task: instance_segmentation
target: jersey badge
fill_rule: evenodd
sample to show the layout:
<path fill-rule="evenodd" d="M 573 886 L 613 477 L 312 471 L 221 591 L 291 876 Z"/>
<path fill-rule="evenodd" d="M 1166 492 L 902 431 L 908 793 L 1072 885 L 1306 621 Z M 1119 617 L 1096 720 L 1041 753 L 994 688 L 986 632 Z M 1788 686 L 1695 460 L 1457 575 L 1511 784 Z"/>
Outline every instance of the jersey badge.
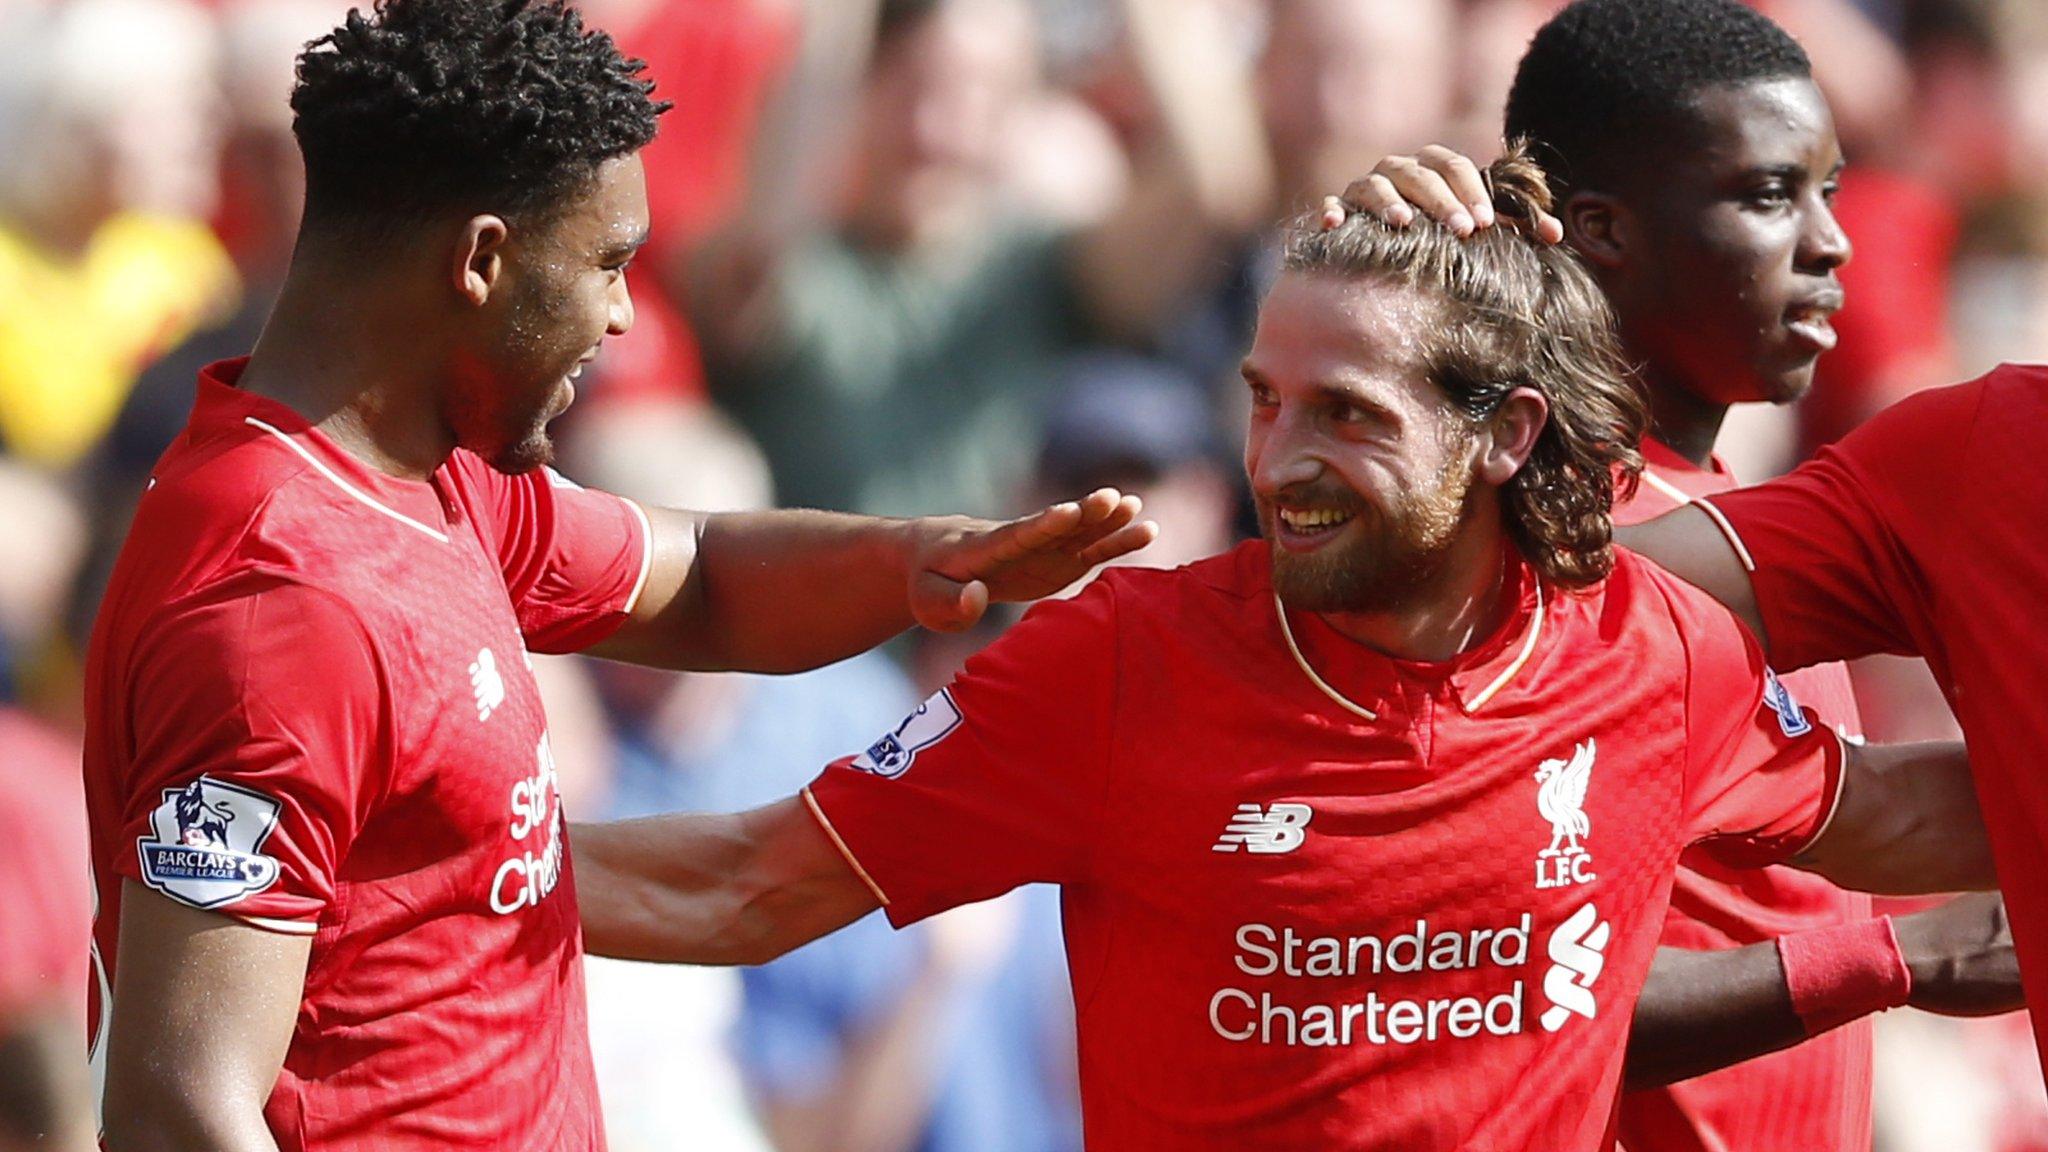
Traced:
<path fill-rule="evenodd" d="M 469 665 L 468 670 L 480 722 L 487 721 L 496 709 L 504 703 L 506 692 L 504 681 L 498 669 L 493 653 L 487 647 L 480 650 L 475 661 Z"/>
<path fill-rule="evenodd" d="M 1277 854 L 1293 852 L 1305 842 L 1305 830 L 1314 813 L 1307 804 L 1280 801 L 1263 809 L 1257 804 L 1240 804 L 1219 839 L 1211 848 L 1216 852 L 1236 852 L 1241 848 L 1252 854 Z"/>
<path fill-rule="evenodd" d="M 149 887 L 186 904 L 203 909 L 219 907 L 267 889 L 279 878 L 277 862 L 260 851 L 275 828 L 282 806 L 264 794 L 202 775 L 183 787 L 163 789 L 161 802 L 151 816 L 151 835 L 137 839 L 142 878 Z"/>
<path fill-rule="evenodd" d="M 1596 742 L 1590 739 L 1576 746 L 1570 759 L 1545 759 L 1533 775 L 1538 784 L 1537 799 L 1538 812 L 1551 826 L 1550 844 L 1538 853 L 1535 863 L 1535 887 L 1540 890 L 1587 884 L 1597 878 L 1591 869 L 1591 854 L 1580 841 L 1589 834 L 1590 822 L 1584 806 L 1596 754 Z"/>
<path fill-rule="evenodd" d="M 1601 920 L 1594 905 L 1590 903 L 1582 906 L 1554 930 L 1547 942 L 1546 951 L 1552 964 L 1544 979 L 1544 993 L 1552 1005 L 1541 1014 L 1540 1021 L 1546 1032 L 1557 1032 L 1573 1015 L 1594 1018 L 1598 1007 L 1591 989 L 1604 967 L 1604 949 L 1611 935 L 1609 923 Z"/>
<path fill-rule="evenodd" d="M 919 752 L 936 744 L 960 726 L 963 718 L 948 689 L 942 689 L 925 701 L 892 732 L 878 740 L 851 762 L 852 768 L 887 778 L 899 777 L 910 768 Z"/>
<path fill-rule="evenodd" d="M 1805 735 L 1813 730 L 1813 725 L 1799 705 L 1772 670 L 1765 668 L 1765 678 L 1764 703 L 1775 712 L 1781 730 L 1786 737 L 1793 738 Z"/>

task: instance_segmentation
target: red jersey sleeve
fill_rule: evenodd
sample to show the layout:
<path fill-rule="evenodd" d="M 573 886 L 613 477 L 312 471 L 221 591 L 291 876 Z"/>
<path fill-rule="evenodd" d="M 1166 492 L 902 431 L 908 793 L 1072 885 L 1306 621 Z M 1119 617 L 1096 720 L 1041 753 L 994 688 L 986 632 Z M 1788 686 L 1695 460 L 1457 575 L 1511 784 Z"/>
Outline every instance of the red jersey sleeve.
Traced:
<path fill-rule="evenodd" d="M 355 613 L 340 598 L 314 587 L 268 580 L 180 610 L 149 628 L 138 643 L 129 676 L 135 768 L 124 792 L 119 843 L 135 846 L 112 853 L 115 871 L 177 901 L 277 930 L 310 933 L 334 893 L 335 875 L 388 778 L 392 757 L 386 673 L 371 640 Z"/>
<path fill-rule="evenodd" d="M 1773 665 L 1789 669 L 1883 652 L 1910 654 L 1919 651 L 1911 636 L 1926 629 L 1926 584 L 1898 534 L 1900 518 L 1946 505 L 1982 389 L 1975 384 L 1923 392 L 1887 410 L 1786 477 L 1705 499 L 1748 567 L 1768 637 Z"/>
<path fill-rule="evenodd" d="M 999 641 L 969 661 L 957 679 L 864 752 L 832 763 L 806 792 L 813 813 L 881 900 L 892 922 L 900 927 L 951 907 L 983 900 L 1030 882 L 1074 883 L 1085 879 L 1107 788 L 1116 683 L 1115 599 L 1108 581 L 1098 580 L 1076 599 L 1041 604 Z"/>
<path fill-rule="evenodd" d="M 1719 604 L 1685 586 L 1672 589 L 1672 608 L 1685 649 L 1687 738 L 1685 802 L 1689 836 L 1730 866 L 1754 866 L 1786 860 L 1811 843 L 1825 827 L 1839 794 L 1843 752 L 1837 733 L 1795 702 L 1765 663 L 1760 649 L 1747 629 Z"/>
<path fill-rule="evenodd" d="M 530 651 L 556 653 L 579 651 L 607 638 L 629 617 L 646 582 L 651 560 L 651 528 L 644 512 L 630 500 L 579 486 L 547 467 L 508 477 L 473 461 L 470 471 L 485 485 L 485 505 L 496 535 L 500 564 Z"/>

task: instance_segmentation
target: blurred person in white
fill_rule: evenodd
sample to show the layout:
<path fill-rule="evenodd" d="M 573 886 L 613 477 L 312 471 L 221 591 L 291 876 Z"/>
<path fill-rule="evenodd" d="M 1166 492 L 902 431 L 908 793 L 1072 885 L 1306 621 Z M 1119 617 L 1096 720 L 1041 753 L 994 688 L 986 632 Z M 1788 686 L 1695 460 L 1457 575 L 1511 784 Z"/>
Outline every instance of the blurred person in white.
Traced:
<path fill-rule="evenodd" d="M 1266 209 L 1265 179 L 1245 91 L 1249 77 L 1215 3 L 1180 0 L 1118 0 L 1124 28 L 1156 111 L 1150 136 L 1133 144 L 1129 187 L 1105 217 L 1083 227 L 1038 221 L 1005 196 L 1006 148 L 1040 92 L 1031 10 L 1018 0 L 838 0 L 810 5 L 798 65 L 762 128 L 743 219 L 710 242 L 693 275 L 692 318 L 701 328 L 715 392 L 764 445 L 787 503 L 901 513 L 942 506 L 989 513 L 1017 490 L 1029 471 L 1033 422 L 1048 393 L 1058 358 L 1097 339 L 1143 339 L 1211 280 L 1229 243 Z"/>
<path fill-rule="evenodd" d="M 231 303 L 233 268 L 202 219 L 213 209 L 214 36 L 210 15 L 184 0 L 72 0 L 62 4 L 21 6 L 0 17 L 0 225 L 0 448 L 46 467 L 63 468 L 76 462 L 106 430 L 144 363 Z"/>
<path fill-rule="evenodd" d="M 739 972 L 592 959 L 587 963 L 592 1036 L 611 1144 L 621 1152 L 679 1146 L 729 1152 L 772 1146 L 780 1152 L 1063 1152 L 1079 1147 L 1064 963 L 1052 893 L 1022 892 L 900 934 L 875 915 L 762 968 Z M 795 676 L 654 673 L 621 664 L 589 662 L 610 710 L 617 739 L 603 812 L 614 819 L 678 810 L 736 812 L 781 796 L 804 782 L 807 764 L 864 746 L 879 725 L 915 706 L 919 695 L 886 656 L 873 652 Z M 714 410 L 666 401 L 595 409 L 563 441 L 563 460 L 572 474 L 611 491 L 717 510 L 757 510 L 773 503 L 769 475 L 760 449 Z M 741 1084 L 759 1116 L 759 1129 L 745 1118 Z"/>

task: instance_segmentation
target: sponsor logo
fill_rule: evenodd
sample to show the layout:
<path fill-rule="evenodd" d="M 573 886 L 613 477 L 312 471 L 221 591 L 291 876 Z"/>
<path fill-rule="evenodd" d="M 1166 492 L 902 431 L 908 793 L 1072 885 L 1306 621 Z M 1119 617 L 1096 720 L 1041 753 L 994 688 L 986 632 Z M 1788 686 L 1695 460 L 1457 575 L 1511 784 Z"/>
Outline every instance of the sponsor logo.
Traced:
<path fill-rule="evenodd" d="M 488 721 L 493 712 L 503 704 L 506 696 L 505 685 L 491 649 L 485 648 L 480 650 L 475 661 L 467 666 L 480 722 Z"/>
<path fill-rule="evenodd" d="M 1596 1015 L 1597 1004 L 1591 989 L 1604 967 L 1604 949 L 1610 937 L 1610 924 L 1599 919 L 1596 907 L 1590 902 L 1577 910 L 1550 935 L 1546 949 L 1552 964 L 1544 979 L 1543 991 L 1553 1005 L 1540 1014 L 1540 1023 L 1547 1032 L 1557 1032 L 1574 1014 L 1590 1019 Z"/>
<path fill-rule="evenodd" d="M 891 733 L 878 740 L 851 762 L 851 768 L 887 778 L 899 777 L 911 767 L 918 753 L 938 743 L 961 725 L 962 716 L 948 690 L 943 689 L 924 702 Z"/>
<path fill-rule="evenodd" d="M 1538 853 L 1535 863 L 1535 888 L 1552 889 L 1591 883 L 1597 876 L 1592 872 L 1590 852 L 1579 842 L 1589 833 L 1590 823 L 1584 805 L 1596 754 L 1596 743 L 1590 739 L 1576 746 L 1570 759 L 1545 759 L 1533 776 L 1538 783 L 1537 806 L 1540 814 L 1551 826 L 1550 844 Z"/>
<path fill-rule="evenodd" d="M 1765 668 L 1764 703 L 1775 712 L 1782 732 L 1788 738 L 1803 736 L 1813 730 L 1813 725 L 1799 705 L 1772 670 Z"/>
<path fill-rule="evenodd" d="M 1219 839 L 1211 848 L 1216 852 L 1235 852 L 1241 848 L 1253 854 L 1275 854 L 1292 852 L 1305 842 L 1305 830 L 1314 813 L 1307 804 L 1284 802 L 1272 804 L 1262 810 L 1259 804 L 1240 804 Z"/>
<path fill-rule="evenodd" d="M 281 806 L 268 796 L 240 786 L 216 781 L 203 775 L 181 788 L 167 788 L 151 818 L 152 835 L 137 839 L 143 881 L 152 888 L 191 906 L 208 909 L 222 906 L 268 889 L 279 877 L 279 865 L 260 851 L 277 824 Z"/>
<path fill-rule="evenodd" d="M 545 733 L 537 746 L 535 773 L 515 782 L 510 790 L 508 834 L 519 847 L 519 852 L 501 862 L 490 883 L 489 906 L 498 915 L 508 915 L 539 904 L 555 890 L 561 878 L 564 848 L 557 768 Z M 537 852 L 529 842 L 537 832 L 541 835 Z"/>

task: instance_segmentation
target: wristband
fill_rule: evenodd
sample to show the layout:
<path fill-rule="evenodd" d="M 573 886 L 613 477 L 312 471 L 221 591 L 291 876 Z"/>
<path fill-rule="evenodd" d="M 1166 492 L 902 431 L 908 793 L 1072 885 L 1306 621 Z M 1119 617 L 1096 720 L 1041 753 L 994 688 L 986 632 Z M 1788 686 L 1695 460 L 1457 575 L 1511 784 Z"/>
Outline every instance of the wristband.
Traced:
<path fill-rule="evenodd" d="M 1779 937 L 1777 945 L 1792 1006 L 1809 1036 L 1817 1035 L 1861 1017 L 1906 1003 L 1911 989 L 1911 977 L 1890 916 Z"/>

